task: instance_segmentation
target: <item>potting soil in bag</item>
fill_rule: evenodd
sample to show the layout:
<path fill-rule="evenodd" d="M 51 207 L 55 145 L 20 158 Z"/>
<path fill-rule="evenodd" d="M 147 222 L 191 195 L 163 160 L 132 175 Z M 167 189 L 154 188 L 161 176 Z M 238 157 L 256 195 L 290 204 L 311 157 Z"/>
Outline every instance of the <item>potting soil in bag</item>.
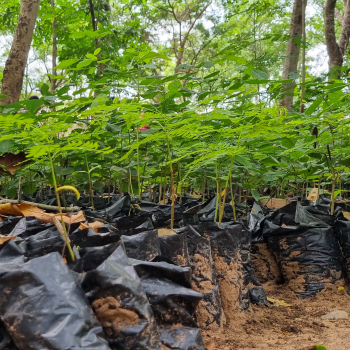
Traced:
<path fill-rule="evenodd" d="M 18 349 L 15 345 L 6 328 L 0 318 L 0 350 L 18 350 Z"/>
<path fill-rule="evenodd" d="M 340 220 L 335 222 L 335 230 L 337 234 L 345 262 L 346 268 L 346 275 L 348 287 L 348 294 L 350 294 L 350 240 L 350 221 L 340 221 Z"/>
<path fill-rule="evenodd" d="M 61 350 L 74 349 L 109 350 L 108 344 L 104 339 L 102 328 L 92 311 L 83 291 L 77 283 L 72 273 L 58 253 L 52 253 L 42 257 L 34 259 L 24 263 L 24 257 L 14 242 L 10 241 L 0 252 L 0 315 L 9 333 L 19 350 L 36 350 L 40 349 Z"/>
<path fill-rule="evenodd" d="M 284 280 L 280 267 L 272 250 L 269 248 L 267 243 L 260 242 L 262 243 L 252 243 L 251 248 L 251 258 L 255 274 L 260 283 L 265 283 L 269 281 L 275 281 L 276 284 L 283 284 Z"/>
<path fill-rule="evenodd" d="M 224 317 L 222 309 L 218 285 L 216 283 L 216 276 L 214 264 L 211 253 L 211 245 L 209 239 L 201 236 L 192 226 L 189 226 L 179 229 L 179 231 L 186 233 L 190 261 L 190 265 L 192 270 L 191 279 L 191 284 L 193 289 L 203 294 L 203 298 L 199 303 L 196 311 L 197 321 L 202 329 L 215 331 L 223 325 L 224 321 Z"/>
<path fill-rule="evenodd" d="M 104 248 L 108 251 L 104 254 L 99 250 L 99 254 L 95 254 L 92 249 L 83 256 L 85 262 L 84 266 L 77 264 L 75 266 L 75 272 L 79 268 L 86 272 L 83 274 L 81 285 L 87 296 L 98 319 L 101 323 L 106 334 L 111 348 L 118 350 L 131 350 L 135 349 L 150 350 L 160 350 L 162 349 L 159 335 L 153 313 L 145 293 L 142 287 L 140 279 L 131 265 L 121 245 L 113 251 L 117 245 Z M 89 258 L 95 256 L 95 265 L 94 267 Z M 102 261 L 108 253 L 112 253 L 109 257 Z M 103 258 L 99 258 L 100 254 L 105 256 Z"/>
<path fill-rule="evenodd" d="M 189 259 L 186 233 L 181 233 L 177 234 L 176 231 L 169 229 L 158 229 L 158 235 L 160 246 L 161 256 L 167 258 L 173 263 L 180 266 L 189 266 Z"/>
<path fill-rule="evenodd" d="M 215 223 L 204 223 L 194 227 L 201 235 L 210 239 L 211 251 L 216 272 L 216 279 L 218 283 L 222 306 L 225 314 L 226 321 L 230 324 L 238 310 L 248 310 L 250 302 L 267 304 L 265 293 L 255 275 L 250 256 L 250 233 L 242 224 L 236 223 L 222 223 L 221 228 Z M 254 292 L 254 299 L 250 300 L 249 288 L 257 287 Z M 257 290 L 259 290 L 261 297 L 256 297 Z"/>
<path fill-rule="evenodd" d="M 304 298 L 312 296 L 324 289 L 327 283 L 341 283 L 343 279 L 343 263 L 341 251 L 337 240 L 331 228 L 319 219 L 312 216 L 300 203 L 293 202 L 278 210 L 265 220 L 264 225 L 264 235 L 268 240 L 268 245 L 275 254 L 288 287 L 300 298 Z"/>
<path fill-rule="evenodd" d="M 130 236 L 121 236 L 121 241 L 127 255 L 130 258 L 142 260 L 149 261 L 153 259 L 157 256 L 161 255 L 159 242 L 158 237 L 158 233 L 156 229 L 154 230 L 150 230 L 146 231 Z"/>
<path fill-rule="evenodd" d="M 189 288 L 191 283 L 190 277 L 191 271 L 189 267 L 182 267 L 164 262 L 147 262 L 131 259 L 129 260 L 135 268 L 142 281 L 143 288 L 149 300 L 158 324 L 164 349 L 185 350 L 191 349 L 196 350 L 204 350 L 203 342 L 198 325 L 195 319 L 195 313 L 198 302 L 202 299 L 203 295 Z"/>

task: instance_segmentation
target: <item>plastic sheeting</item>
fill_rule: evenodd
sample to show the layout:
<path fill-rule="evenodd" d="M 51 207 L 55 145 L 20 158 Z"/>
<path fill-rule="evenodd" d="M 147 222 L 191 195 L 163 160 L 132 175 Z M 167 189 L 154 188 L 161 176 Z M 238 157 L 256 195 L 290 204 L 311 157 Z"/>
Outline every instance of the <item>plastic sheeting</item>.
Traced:
<path fill-rule="evenodd" d="M 46 348 L 51 350 L 84 349 L 109 350 L 108 344 L 104 339 L 102 328 L 95 317 L 83 292 L 71 272 L 58 253 L 54 253 L 25 262 L 23 255 L 14 242 L 10 241 L 0 252 L 0 292 L 2 296 L 0 300 L 0 315 L 9 333 L 19 350 L 42 349 Z"/>

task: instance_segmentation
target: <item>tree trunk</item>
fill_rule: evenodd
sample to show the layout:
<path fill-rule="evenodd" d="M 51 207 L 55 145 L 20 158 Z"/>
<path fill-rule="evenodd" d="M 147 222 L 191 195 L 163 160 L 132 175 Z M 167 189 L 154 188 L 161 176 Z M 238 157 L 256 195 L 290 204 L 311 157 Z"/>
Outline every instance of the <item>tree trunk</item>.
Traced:
<path fill-rule="evenodd" d="M 7 59 L 3 75 L 2 86 L 1 93 L 7 95 L 7 97 L 0 99 L 0 102 L 7 104 L 11 104 L 19 101 L 22 87 L 25 69 L 33 35 L 36 20 L 39 6 L 39 0 L 22 0 L 18 22 L 10 52 L 8 59 Z"/>
<path fill-rule="evenodd" d="M 52 24 L 52 75 L 56 76 L 57 75 L 57 71 L 54 67 L 58 66 L 57 65 L 57 23 L 55 13 L 55 0 L 51 0 L 51 8 L 53 13 L 54 19 L 53 23 Z M 50 83 L 50 91 L 53 95 L 56 89 L 56 79 L 51 78 Z"/>
<path fill-rule="evenodd" d="M 350 7 L 349 0 L 344 1 L 344 15 L 342 18 L 338 11 L 336 11 L 336 4 L 337 0 L 327 0 L 324 8 L 325 22 L 325 39 L 328 53 L 329 57 L 329 71 L 331 79 L 334 78 L 340 78 L 341 74 L 341 69 L 343 62 L 343 58 L 346 53 L 348 47 L 350 35 Z M 335 15 L 339 19 L 341 19 L 342 30 L 340 36 L 338 43 L 336 39 L 335 28 Z"/>
<path fill-rule="evenodd" d="M 291 21 L 290 30 L 290 38 L 287 45 L 286 56 L 284 64 L 283 74 L 282 79 L 288 79 L 289 74 L 293 72 L 297 71 L 299 55 L 300 51 L 300 41 L 302 34 L 303 0 L 295 0 L 293 10 Z M 293 96 L 295 85 L 295 83 L 289 83 L 283 85 L 284 91 L 283 99 L 279 103 L 280 106 L 285 107 L 289 110 L 292 110 L 293 102 Z M 306 0 L 305 1 L 305 7 L 306 5 Z"/>

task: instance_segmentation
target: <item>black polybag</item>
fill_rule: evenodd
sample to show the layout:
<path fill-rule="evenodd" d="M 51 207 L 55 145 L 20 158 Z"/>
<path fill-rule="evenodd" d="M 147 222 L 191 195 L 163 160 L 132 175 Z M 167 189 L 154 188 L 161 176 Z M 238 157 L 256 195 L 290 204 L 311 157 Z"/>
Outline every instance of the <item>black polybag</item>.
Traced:
<path fill-rule="evenodd" d="M 18 349 L 15 345 L 3 322 L 2 322 L 0 318 L 0 350 L 18 350 Z"/>
<path fill-rule="evenodd" d="M 268 304 L 262 287 L 255 275 L 250 255 L 251 239 L 250 232 L 245 228 L 243 224 L 234 222 L 225 222 L 219 227 L 217 223 L 203 223 L 194 227 L 202 236 L 209 236 L 211 245 L 211 251 L 215 265 L 216 273 L 216 277 L 222 297 L 223 306 L 226 311 L 226 318 L 230 320 L 237 309 L 248 309 L 250 302 L 256 302 L 258 298 L 250 299 L 249 289 L 254 287 L 261 290 L 261 299 L 264 304 Z M 227 300 L 231 301 L 227 305 Z M 225 299 L 226 305 L 224 303 Z"/>
<path fill-rule="evenodd" d="M 337 234 L 345 262 L 346 270 L 346 275 L 348 287 L 348 294 L 350 294 L 350 221 L 344 221 L 338 220 L 335 224 L 335 230 Z"/>
<path fill-rule="evenodd" d="M 89 258 L 93 257 L 93 250 L 86 254 L 85 259 L 85 264 L 77 264 L 73 267 L 76 272 L 86 271 L 81 278 L 81 285 L 87 296 L 98 318 L 103 326 L 110 345 L 112 349 L 125 350 L 139 349 L 146 350 L 161 350 L 161 344 L 156 324 L 153 313 L 141 284 L 140 280 L 121 246 L 110 245 L 104 255 L 99 248 L 99 254 L 95 255 L 94 265 Z M 108 258 L 102 261 L 109 253 L 111 253 Z"/>
<path fill-rule="evenodd" d="M 248 227 L 251 234 L 252 235 L 251 240 L 252 243 L 262 242 L 264 241 L 262 225 L 265 218 L 262 208 L 255 201 L 252 208 L 250 212 L 249 217 Z"/>
<path fill-rule="evenodd" d="M 177 234 L 174 232 L 175 234 L 160 236 L 159 237 L 161 255 L 165 257 L 175 264 L 182 266 L 189 266 L 189 259 L 186 233 L 181 233 Z"/>
<path fill-rule="evenodd" d="M 149 300 L 155 316 L 161 336 L 162 343 L 171 349 L 178 350 L 186 350 L 190 349 L 197 350 L 204 350 L 203 340 L 200 333 L 200 330 L 195 319 L 195 313 L 198 303 L 203 298 L 202 294 L 190 289 L 191 283 L 191 271 L 189 267 L 183 267 L 171 264 L 164 261 L 142 261 L 134 259 L 129 259 L 130 263 L 134 266 L 137 273 L 141 279 L 143 288 Z M 183 337 L 172 337 L 178 333 Z M 176 329 L 177 331 L 171 332 Z"/>
<path fill-rule="evenodd" d="M 130 236 L 121 235 L 121 241 L 124 248 L 126 252 L 128 257 L 141 260 L 149 261 L 153 259 L 157 256 L 161 255 L 159 242 L 158 235 L 158 230 L 149 230 Z"/>
<path fill-rule="evenodd" d="M 10 241 L 0 252 L 0 292 L 2 296 L 0 300 L 0 315 L 9 333 L 19 350 L 31 350 L 43 349 L 58 350 L 75 349 L 106 350 L 110 347 L 104 339 L 102 328 L 95 317 L 85 296 L 73 275 L 58 253 L 54 253 L 25 262 L 23 255 L 14 242 Z"/>
<path fill-rule="evenodd" d="M 268 245 L 273 251 L 281 268 L 285 280 L 289 285 L 299 298 L 304 298 L 314 296 L 324 288 L 326 283 L 333 283 L 343 279 L 343 270 L 344 266 L 338 241 L 330 226 L 314 216 L 310 213 L 298 202 L 293 202 L 278 210 L 271 215 L 266 217 L 264 224 L 264 235 L 268 240 Z"/>

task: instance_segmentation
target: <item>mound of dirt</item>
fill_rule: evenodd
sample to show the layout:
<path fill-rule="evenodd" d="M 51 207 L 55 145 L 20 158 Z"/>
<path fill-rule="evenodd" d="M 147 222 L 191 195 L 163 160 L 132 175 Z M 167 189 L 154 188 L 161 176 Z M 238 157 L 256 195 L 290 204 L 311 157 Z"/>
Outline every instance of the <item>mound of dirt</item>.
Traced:
<path fill-rule="evenodd" d="M 269 349 L 280 350 L 308 350 L 313 349 L 315 345 L 320 344 L 326 346 L 328 350 L 349 349 L 350 319 L 332 320 L 322 320 L 322 316 L 334 310 L 342 310 L 350 314 L 350 298 L 341 284 L 326 284 L 326 288 L 314 297 L 300 300 L 288 285 L 277 284 L 275 280 L 270 280 L 263 285 L 267 296 L 271 300 L 280 300 L 281 302 L 270 303 L 270 308 L 263 305 L 250 305 L 250 312 L 237 310 L 233 305 L 236 295 L 229 295 L 232 291 L 228 284 L 220 283 L 220 291 L 225 290 L 221 295 L 223 308 L 228 321 L 222 329 L 210 330 L 201 330 L 208 350 L 249 350 L 256 349 L 265 350 Z M 217 261 L 216 268 L 220 270 L 220 265 Z"/>

